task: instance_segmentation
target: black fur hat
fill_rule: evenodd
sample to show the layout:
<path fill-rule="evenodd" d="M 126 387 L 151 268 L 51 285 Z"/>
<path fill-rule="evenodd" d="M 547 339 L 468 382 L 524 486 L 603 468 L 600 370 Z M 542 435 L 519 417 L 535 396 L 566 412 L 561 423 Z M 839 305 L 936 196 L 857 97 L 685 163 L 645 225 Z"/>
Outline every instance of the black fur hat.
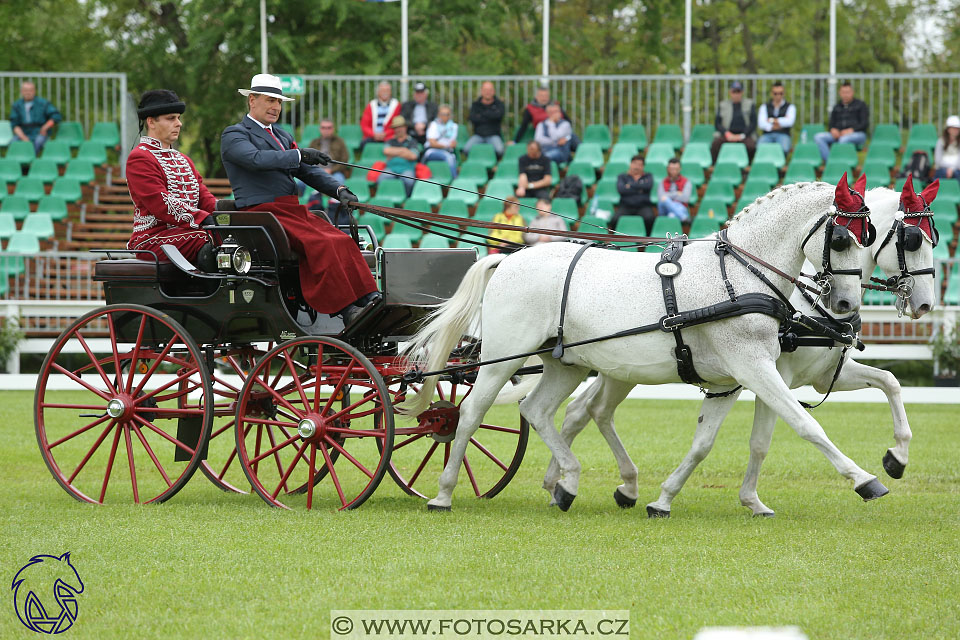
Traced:
<path fill-rule="evenodd" d="M 138 118 L 142 121 L 149 117 L 156 117 L 162 115 L 173 113 L 178 113 L 182 114 L 185 110 L 185 103 L 181 101 L 175 92 L 163 89 L 146 91 L 141 97 L 137 110 Z"/>

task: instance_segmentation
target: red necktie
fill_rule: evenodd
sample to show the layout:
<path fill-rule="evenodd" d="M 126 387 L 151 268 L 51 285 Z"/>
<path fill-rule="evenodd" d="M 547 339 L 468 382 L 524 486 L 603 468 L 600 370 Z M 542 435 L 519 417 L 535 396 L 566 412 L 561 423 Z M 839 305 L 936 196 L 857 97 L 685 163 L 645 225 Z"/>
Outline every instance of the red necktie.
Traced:
<path fill-rule="evenodd" d="M 282 150 L 286 150 L 284 146 L 280 141 L 275 135 L 272 130 L 272 127 L 266 127 L 265 129 L 276 142 L 280 148 Z"/>

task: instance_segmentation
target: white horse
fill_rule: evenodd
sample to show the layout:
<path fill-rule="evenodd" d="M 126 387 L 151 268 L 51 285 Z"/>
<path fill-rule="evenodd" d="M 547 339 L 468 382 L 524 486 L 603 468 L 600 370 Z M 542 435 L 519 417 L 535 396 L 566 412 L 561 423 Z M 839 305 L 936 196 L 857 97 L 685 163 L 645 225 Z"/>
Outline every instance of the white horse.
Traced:
<path fill-rule="evenodd" d="M 866 193 L 865 200 L 881 239 L 873 246 L 861 249 L 863 277 L 865 284 L 878 264 L 887 277 L 901 277 L 903 272 L 930 271 L 910 278 L 912 285 L 903 294 L 911 318 L 919 318 L 933 309 L 936 303 L 933 273 L 933 226 L 921 231 L 919 246 L 905 246 L 897 231 L 906 216 L 908 224 L 922 222 L 915 214 L 928 214 L 938 186 L 935 182 L 921 194 L 922 203 L 913 191 L 912 183 L 908 183 L 901 194 L 886 188 L 875 188 Z M 836 347 L 800 347 L 796 351 L 781 354 L 776 367 L 791 389 L 812 384 L 820 393 L 878 387 L 886 394 L 893 418 L 895 446 L 889 449 L 883 459 L 883 467 L 892 478 L 900 478 L 908 461 L 908 447 L 912 435 L 900 394 L 900 384 L 890 372 L 855 362 L 846 350 Z M 638 495 L 637 468 L 626 452 L 614 428 L 614 410 L 625 398 L 634 385 L 600 375 L 567 409 L 560 435 L 569 446 L 592 418 L 609 444 L 617 461 L 623 483 L 613 493 L 621 507 L 634 507 Z M 739 395 L 739 391 L 726 397 L 704 398 L 692 446 L 682 462 L 663 484 L 660 499 L 647 505 L 648 516 L 667 517 L 673 500 L 692 472 L 711 450 L 720 426 Z M 740 493 L 740 502 L 755 514 L 770 517 L 775 513 L 759 500 L 756 489 L 760 467 L 769 448 L 776 416 L 766 404 L 757 400 L 750 444 L 750 460 Z M 559 478 L 559 469 L 555 460 L 550 460 L 543 487 L 551 493 Z M 817 311 L 797 290 L 790 300 L 804 314 L 817 315 Z M 846 360 L 834 381 L 841 357 Z"/>
<path fill-rule="evenodd" d="M 425 363 L 427 371 L 439 370 L 478 312 L 481 316 L 481 361 L 492 361 L 535 350 L 557 337 L 562 294 L 568 269 L 580 246 L 572 243 L 551 243 L 506 256 L 494 255 L 479 261 L 469 270 L 455 295 L 441 306 L 412 340 L 407 352 Z M 754 255 L 760 254 L 784 275 L 760 266 L 780 295 L 788 296 L 805 257 L 818 264 L 824 257 L 834 273 L 848 272 L 832 278 L 831 310 L 847 314 L 860 308 L 859 250 L 834 250 L 830 228 L 858 210 L 843 205 L 853 200 L 844 176 L 836 189 L 824 183 L 801 183 L 778 188 L 770 197 L 738 214 L 727 231 L 730 244 Z M 887 491 L 879 481 L 839 451 L 816 422 L 793 397 L 777 370 L 779 319 L 759 312 L 684 328 L 683 339 L 692 350 L 694 368 L 710 389 L 729 390 L 739 384 L 753 391 L 804 438 L 813 443 L 864 498 L 880 497 Z M 591 369 L 628 383 L 656 384 L 679 381 L 672 334 L 656 331 L 568 348 L 560 359 L 545 357 L 543 378 L 519 407 L 559 462 L 561 477 L 554 490 L 558 505 L 566 511 L 578 491 L 580 465 L 552 423 L 557 409 Z M 585 252 L 573 273 L 565 315 L 564 338 L 568 343 L 605 336 L 644 325 L 660 323 L 666 314 L 659 275 L 654 270 L 658 255 L 594 249 Z M 427 504 L 431 509 L 449 509 L 466 445 L 498 393 L 523 360 L 510 359 L 481 366 L 472 394 L 464 401 L 452 451 L 440 479 L 439 495 Z M 673 278 L 680 310 L 696 309 L 729 300 L 714 242 L 691 242 L 681 257 L 682 271 Z M 726 276 L 736 293 L 775 293 L 745 266 L 727 259 Z M 416 416 L 432 402 L 438 376 L 428 376 L 419 394 L 398 406 L 400 412 Z M 865 228 L 869 221 L 861 218 L 857 222 Z"/>

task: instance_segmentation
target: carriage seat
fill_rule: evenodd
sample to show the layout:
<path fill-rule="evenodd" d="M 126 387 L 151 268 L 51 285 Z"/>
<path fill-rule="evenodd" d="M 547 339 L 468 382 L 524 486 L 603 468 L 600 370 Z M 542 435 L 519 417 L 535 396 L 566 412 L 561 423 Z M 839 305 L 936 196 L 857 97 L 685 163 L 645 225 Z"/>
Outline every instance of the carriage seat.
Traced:
<path fill-rule="evenodd" d="M 158 264 L 152 261 L 132 258 L 128 259 L 120 259 L 102 260 L 95 263 L 93 281 L 116 280 L 128 280 L 169 281 L 182 274 L 174 265 L 168 262 L 162 262 Z"/>

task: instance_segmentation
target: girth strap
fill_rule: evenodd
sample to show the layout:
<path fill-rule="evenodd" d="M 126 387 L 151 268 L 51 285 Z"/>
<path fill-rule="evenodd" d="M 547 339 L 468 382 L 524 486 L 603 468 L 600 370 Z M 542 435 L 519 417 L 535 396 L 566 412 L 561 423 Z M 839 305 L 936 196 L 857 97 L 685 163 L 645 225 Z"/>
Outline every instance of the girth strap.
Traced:
<path fill-rule="evenodd" d="M 672 332 L 676 342 L 674 354 L 677 365 L 678 374 L 682 381 L 688 384 L 700 384 L 705 382 L 696 371 L 693 361 L 692 352 L 689 346 L 685 344 L 682 337 L 681 328 L 684 324 L 677 302 L 673 279 L 682 271 L 678 261 L 681 254 L 686 236 L 671 241 L 661 254 L 661 258 L 656 267 L 656 271 L 660 275 L 666 315 L 661 320 L 661 329 Z M 695 312 L 706 312 L 711 308 L 696 309 Z"/>
<path fill-rule="evenodd" d="M 572 275 L 575 267 L 586 250 L 596 245 L 594 241 L 582 246 L 575 255 L 570 264 L 566 275 L 562 294 L 556 343 L 551 354 L 553 358 L 558 359 L 562 358 L 564 352 L 563 335 L 564 320 Z"/>

